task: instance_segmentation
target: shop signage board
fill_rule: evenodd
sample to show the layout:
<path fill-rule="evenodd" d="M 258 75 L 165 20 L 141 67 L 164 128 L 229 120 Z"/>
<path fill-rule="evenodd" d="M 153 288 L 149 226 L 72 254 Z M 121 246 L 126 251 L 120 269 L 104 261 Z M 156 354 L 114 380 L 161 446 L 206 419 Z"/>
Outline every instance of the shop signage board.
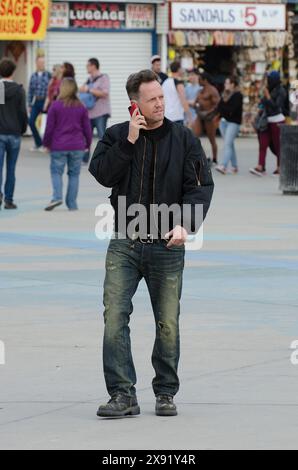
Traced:
<path fill-rule="evenodd" d="M 45 0 L 0 0 L 0 40 L 42 40 L 45 36 L 48 23 L 49 1 Z"/>
<path fill-rule="evenodd" d="M 193 30 L 197 29 L 212 30 L 285 30 L 286 26 L 286 6 L 282 4 L 228 3 L 192 3 L 188 2 L 182 3 L 175 2 L 171 4 L 171 23 L 172 29 L 184 29 Z"/>
<path fill-rule="evenodd" d="M 146 30 L 152 30 L 155 26 L 155 8 L 153 4 L 126 4 L 119 2 L 117 3 L 91 2 L 53 2 L 51 10 L 49 25 L 51 28 L 82 29 L 108 29 L 117 30 L 121 29 Z"/>
<path fill-rule="evenodd" d="M 100 3 L 96 2 L 92 3 L 78 2 L 69 4 L 69 26 L 72 28 L 117 29 L 125 28 L 125 4 L 118 4 Z"/>
<path fill-rule="evenodd" d="M 146 4 L 126 4 L 126 27 L 129 29 L 153 29 L 155 25 L 155 10 L 153 4 L 144 5 Z"/>
<path fill-rule="evenodd" d="M 52 2 L 51 6 L 49 23 L 49 27 L 64 28 L 68 28 L 69 26 L 69 4 L 66 2 L 56 3 Z"/>

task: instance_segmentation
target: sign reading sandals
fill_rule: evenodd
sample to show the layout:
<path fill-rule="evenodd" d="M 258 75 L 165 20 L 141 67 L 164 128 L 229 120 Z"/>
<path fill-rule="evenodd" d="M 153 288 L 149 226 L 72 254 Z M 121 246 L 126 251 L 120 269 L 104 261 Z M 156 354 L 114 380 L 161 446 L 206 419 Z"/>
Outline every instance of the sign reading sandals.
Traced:
<path fill-rule="evenodd" d="M 282 4 L 260 4 L 246 3 L 242 4 L 226 3 L 191 3 L 172 3 L 171 17 L 172 29 L 183 29 L 228 30 L 285 30 L 286 26 L 286 6 Z"/>

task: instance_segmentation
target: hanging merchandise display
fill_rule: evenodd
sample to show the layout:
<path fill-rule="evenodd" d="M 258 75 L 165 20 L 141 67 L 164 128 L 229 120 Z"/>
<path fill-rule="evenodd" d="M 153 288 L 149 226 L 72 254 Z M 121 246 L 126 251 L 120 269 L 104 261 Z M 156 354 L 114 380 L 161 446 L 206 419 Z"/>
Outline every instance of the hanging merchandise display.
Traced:
<path fill-rule="evenodd" d="M 212 77 L 215 86 L 222 92 L 225 79 L 231 75 L 238 76 L 241 90 L 244 96 L 243 111 L 243 117 L 241 129 L 242 134 L 255 134 L 253 123 L 258 112 L 258 105 L 265 86 L 266 73 L 271 70 L 280 71 L 282 79 L 287 78 L 284 72 L 285 64 L 285 55 L 289 40 L 289 33 L 285 30 L 286 22 L 286 10 L 285 5 L 277 4 L 265 4 L 259 5 L 246 3 L 232 4 L 171 2 L 170 19 L 171 28 L 168 34 L 168 62 L 179 59 L 183 68 L 187 70 L 194 67 L 208 72 Z"/>

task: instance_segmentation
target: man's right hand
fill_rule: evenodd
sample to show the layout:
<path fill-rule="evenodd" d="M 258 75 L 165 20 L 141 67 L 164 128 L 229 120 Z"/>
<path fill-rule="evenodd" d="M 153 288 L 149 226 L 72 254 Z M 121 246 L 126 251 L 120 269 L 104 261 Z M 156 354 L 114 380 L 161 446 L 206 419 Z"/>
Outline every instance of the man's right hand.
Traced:
<path fill-rule="evenodd" d="M 138 109 L 136 109 L 133 114 L 129 125 L 129 133 L 127 139 L 127 140 L 133 144 L 138 140 L 139 136 L 140 129 L 147 129 L 147 124 L 145 118 L 145 117 L 140 114 L 139 113 Z"/>

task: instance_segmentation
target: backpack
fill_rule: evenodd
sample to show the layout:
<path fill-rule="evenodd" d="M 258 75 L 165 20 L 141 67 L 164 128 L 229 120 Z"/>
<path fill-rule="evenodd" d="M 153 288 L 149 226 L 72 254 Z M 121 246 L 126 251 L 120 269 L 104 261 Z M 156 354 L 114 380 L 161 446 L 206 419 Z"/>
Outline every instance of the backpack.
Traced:
<path fill-rule="evenodd" d="M 88 110 L 92 109 L 95 105 L 96 101 L 96 97 L 89 92 L 80 92 L 79 94 L 79 98 L 80 100 L 85 106 Z"/>
<path fill-rule="evenodd" d="M 89 92 L 80 92 L 79 94 L 79 98 L 80 100 L 85 106 L 88 110 L 92 109 L 95 106 L 97 99 L 94 95 Z M 100 75 L 93 80 L 94 81 L 88 80 L 87 84 L 92 88 L 93 84 L 98 80 L 98 78 L 102 77 L 102 75 Z"/>

